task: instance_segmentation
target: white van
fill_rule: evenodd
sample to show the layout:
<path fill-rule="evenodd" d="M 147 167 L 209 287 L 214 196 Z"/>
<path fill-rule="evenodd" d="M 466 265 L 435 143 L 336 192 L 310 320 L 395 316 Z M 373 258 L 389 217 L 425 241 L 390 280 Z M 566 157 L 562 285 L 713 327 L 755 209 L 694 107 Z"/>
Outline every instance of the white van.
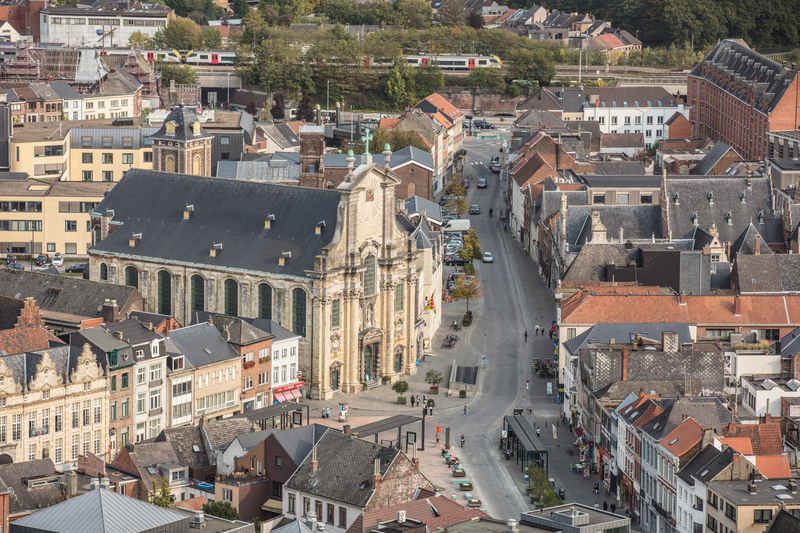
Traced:
<path fill-rule="evenodd" d="M 450 220 L 443 228 L 443 232 L 468 232 L 471 228 L 469 219 L 456 219 L 454 220 Z"/>

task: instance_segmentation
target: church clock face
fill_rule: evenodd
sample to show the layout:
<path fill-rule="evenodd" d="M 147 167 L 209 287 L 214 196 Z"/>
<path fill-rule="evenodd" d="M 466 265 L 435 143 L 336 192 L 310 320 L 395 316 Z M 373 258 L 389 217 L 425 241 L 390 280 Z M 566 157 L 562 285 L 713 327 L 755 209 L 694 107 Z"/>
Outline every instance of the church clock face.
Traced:
<path fill-rule="evenodd" d="M 376 190 L 372 188 L 368 188 L 363 193 L 359 216 L 360 220 L 367 222 L 371 222 L 380 216 L 382 206 L 381 205 L 380 198 L 376 198 Z"/>

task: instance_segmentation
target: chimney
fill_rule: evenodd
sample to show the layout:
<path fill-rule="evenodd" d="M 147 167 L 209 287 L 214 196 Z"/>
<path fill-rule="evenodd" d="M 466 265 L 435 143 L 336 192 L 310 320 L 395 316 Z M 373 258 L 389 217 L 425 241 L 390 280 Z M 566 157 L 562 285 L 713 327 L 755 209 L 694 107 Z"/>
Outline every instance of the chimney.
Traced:
<path fill-rule="evenodd" d="M 619 242 L 622 244 L 624 242 L 623 235 L 623 229 L 621 226 L 619 229 Z"/>
<path fill-rule="evenodd" d="M 755 256 L 760 254 L 761 242 L 761 236 L 756 234 L 755 239 L 754 252 Z"/>
<path fill-rule="evenodd" d="M 117 339 L 122 340 L 123 338 L 123 332 L 121 331 L 114 331 L 113 334 Z"/>
<path fill-rule="evenodd" d="M 750 482 L 752 483 L 748 483 L 747 488 L 748 493 L 752 494 L 756 494 L 757 493 L 757 489 L 755 483 L 754 483 Z"/>
<path fill-rule="evenodd" d="M 348 424 L 343 426 L 343 433 L 346 435 L 350 435 L 351 433 L 351 426 Z"/>
<path fill-rule="evenodd" d="M 100 481 L 100 488 L 106 490 L 110 490 L 110 482 L 109 478 L 102 478 Z"/>
<path fill-rule="evenodd" d="M 686 296 L 684 292 L 681 292 L 679 295 L 679 304 L 682 305 L 687 305 L 687 301 Z"/>
<path fill-rule="evenodd" d="M 228 325 L 227 324 L 223 326 L 223 335 L 226 341 L 230 341 L 230 333 Z"/>
<path fill-rule="evenodd" d="M 517 520 L 513 519 L 508 519 L 507 524 L 507 531 L 510 532 L 517 532 L 518 530 Z"/>
<path fill-rule="evenodd" d="M 623 355 L 622 362 L 622 381 L 628 381 L 628 366 L 629 352 L 627 347 L 623 348 L 622 357 Z"/>
<path fill-rule="evenodd" d="M 148 328 L 147 329 L 152 331 L 153 330 L 153 326 L 152 322 L 148 321 L 144 321 L 146 322 L 143 322 L 144 327 Z"/>
<path fill-rule="evenodd" d="M 381 480 L 380 467 L 380 459 L 375 457 L 374 462 L 373 483 L 373 489 L 377 489 L 379 485 Z"/>
<path fill-rule="evenodd" d="M 419 467 L 419 458 L 417 455 L 417 449 L 415 445 L 413 448 L 413 462 L 416 468 L 418 469 Z"/>
<path fill-rule="evenodd" d="M 66 475 L 66 485 L 67 493 L 72 496 L 77 495 L 77 473 L 74 471 L 69 471 Z"/>
<path fill-rule="evenodd" d="M 735 452 L 732 459 L 734 463 L 738 463 L 740 460 L 740 453 L 736 452 Z"/>
<path fill-rule="evenodd" d="M 788 481 L 788 488 L 790 493 L 795 494 L 797 493 L 797 484 L 796 480 L 792 479 Z"/>
<path fill-rule="evenodd" d="M 318 467 L 317 454 L 316 447 L 313 447 L 312 450 L 311 471 L 312 476 L 318 469 Z"/>
<path fill-rule="evenodd" d="M 202 510 L 195 510 L 191 521 L 190 522 L 190 528 L 199 529 L 204 529 L 205 527 L 204 514 Z"/>
<path fill-rule="evenodd" d="M 399 524 L 405 523 L 406 521 L 406 511 L 404 510 L 399 510 L 397 516 L 396 522 Z"/>
<path fill-rule="evenodd" d="M 734 299 L 734 308 L 735 316 L 741 316 L 741 300 L 739 295 L 736 295 Z"/>
<path fill-rule="evenodd" d="M 103 318 L 103 323 L 115 323 L 119 317 L 119 313 L 117 305 L 116 300 L 106 299 L 103 304 L 102 312 Z"/>
<path fill-rule="evenodd" d="M 702 431 L 701 451 L 710 445 L 713 445 L 714 441 L 715 434 L 713 428 L 704 428 Z"/>
<path fill-rule="evenodd" d="M 317 517 L 315 512 L 311 511 L 309 511 L 306 516 L 306 525 L 309 529 L 313 531 L 315 529 L 315 525 L 317 521 Z"/>
<path fill-rule="evenodd" d="M 676 353 L 680 350 L 678 333 L 674 331 L 662 331 L 661 340 L 661 347 L 663 352 L 668 353 Z"/>
<path fill-rule="evenodd" d="M 682 413 L 682 422 L 688 420 L 690 417 L 688 413 Z"/>
<path fill-rule="evenodd" d="M 209 324 L 213 325 L 213 317 L 211 316 L 209 316 L 208 321 Z"/>
<path fill-rule="evenodd" d="M 99 486 L 99 479 L 97 478 L 91 478 L 90 483 L 90 491 L 98 490 Z"/>

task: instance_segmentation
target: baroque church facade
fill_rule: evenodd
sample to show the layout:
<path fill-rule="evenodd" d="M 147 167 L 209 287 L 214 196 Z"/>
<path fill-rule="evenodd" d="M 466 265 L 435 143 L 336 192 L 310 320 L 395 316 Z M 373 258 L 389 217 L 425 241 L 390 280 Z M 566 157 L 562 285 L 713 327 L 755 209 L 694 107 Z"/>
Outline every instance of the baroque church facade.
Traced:
<path fill-rule="evenodd" d="M 372 163 L 354 167 L 355 158 L 350 154 L 346 179 L 333 191 L 206 177 L 202 171 L 210 158 L 199 163 L 199 172 L 182 174 L 132 169 L 92 212 L 92 226 L 102 238 L 90 250 L 90 279 L 136 286 L 143 295 L 148 310 L 172 315 L 183 325 L 195 323 L 197 310 L 246 317 L 270 318 L 302 337 L 299 344 L 299 370 L 309 397 L 327 399 L 336 391 L 356 392 L 363 383 L 415 373 L 425 345 L 440 324 L 442 268 L 441 238 L 423 222 L 415 224 L 396 211 L 394 191 L 401 181 L 389 168 L 390 150 L 383 151 L 385 166 Z M 175 157 L 177 169 L 198 170 L 194 160 L 204 132 L 191 111 L 176 107 L 164 123 L 174 122 L 174 134 L 162 129 L 154 135 L 154 142 L 174 142 L 165 150 L 154 150 L 154 157 Z M 322 150 L 309 150 L 320 159 L 304 161 L 304 172 L 324 166 Z M 170 134 L 182 139 L 182 144 L 163 139 Z M 154 168 L 169 168 L 165 161 L 154 163 Z"/>

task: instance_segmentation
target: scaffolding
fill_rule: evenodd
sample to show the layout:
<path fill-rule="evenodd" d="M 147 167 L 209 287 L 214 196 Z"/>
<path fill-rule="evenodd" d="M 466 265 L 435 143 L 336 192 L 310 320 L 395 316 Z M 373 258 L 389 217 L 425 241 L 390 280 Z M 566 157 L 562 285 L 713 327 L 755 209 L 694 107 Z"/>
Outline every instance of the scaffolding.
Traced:
<path fill-rule="evenodd" d="M 161 74 L 156 72 L 154 66 L 148 63 L 140 50 L 131 49 L 123 66 L 122 70 L 138 79 L 143 86 L 143 95 L 150 97 L 158 97 L 158 84 Z"/>
<path fill-rule="evenodd" d="M 28 81 L 26 82 L 40 81 L 42 73 L 41 62 L 41 53 L 28 43 L 19 43 L 16 47 L 16 53 L 14 57 L 7 59 L 3 66 L 2 72 L 4 81 Z"/>

